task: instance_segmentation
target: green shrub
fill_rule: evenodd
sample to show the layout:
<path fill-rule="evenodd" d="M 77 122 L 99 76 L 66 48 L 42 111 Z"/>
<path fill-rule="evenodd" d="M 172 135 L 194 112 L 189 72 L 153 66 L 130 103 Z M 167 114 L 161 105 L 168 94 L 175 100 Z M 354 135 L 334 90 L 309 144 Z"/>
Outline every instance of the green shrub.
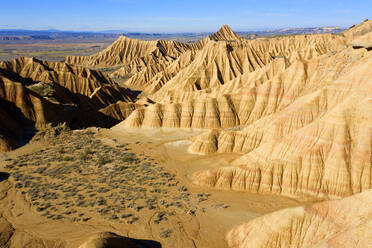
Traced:
<path fill-rule="evenodd" d="M 73 161 L 74 160 L 73 157 L 71 157 L 67 156 L 63 158 L 63 161 Z"/>
<path fill-rule="evenodd" d="M 106 157 L 104 157 L 100 156 L 98 159 L 97 163 L 99 164 L 97 165 L 102 165 L 112 162 L 112 160 Z"/>

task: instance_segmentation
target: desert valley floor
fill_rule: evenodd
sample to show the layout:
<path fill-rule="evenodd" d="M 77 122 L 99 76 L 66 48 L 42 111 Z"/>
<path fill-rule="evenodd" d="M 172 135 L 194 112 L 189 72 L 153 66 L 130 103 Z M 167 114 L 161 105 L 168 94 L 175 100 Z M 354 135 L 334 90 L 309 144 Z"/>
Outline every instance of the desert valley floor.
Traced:
<path fill-rule="evenodd" d="M 287 36 L 246 40 L 225 26 L 212 35 L 192 43 L 160 40 L 148 41 L 119 37 L 114 43 L 98 53 L 87 56 L 67 56 L 61 63 L 26 57 L 0 62 L 0 247 L 81 248 L 123 247 L 134 248 L 187 248 L 314 247 L 372 247 L 372 21 L 367 20 L 339 34 L 315 34 Z"/>
<path fill-rule="evenodd" d="M 37 141 L 9 154 L 4 163 L 16 177 L 12 182 L 20 191 L 2 203 L 2 208 L 9 210 L 2 214 L 24 232 L 23 236 L 32 234 L 58 244 L 63 243 L 60 238 L 61 232 L 71 246 L 78 246 L 88 237 L 99 231 L 108 231 L 134 238 L 160 241 L 164 247 L 227 247 L 223 235 L 238 222 L 250 220 L 258 216 L 286 207 L 299 205 L 299 203 L 286 197 L 233 192 L 218 191 L 193 185 L 188 177 L 201 168 L 217 168 L 228 164 L 235 156 L 231 155 L 212 155 L 207 157 L 188 153 L 186 139 L 202 132 L 200 131 L 150 130 L 146 132 L 134 130 L 89 130 L 65 132 L 58 137 L 46 140 L 42 137 Z M 94 168 L 100 157 L 110 160 L 102 162 L 101 169 Z M 5 196 L 9 188 L 9 183 L 3 183 L 2 191 Z M 88 158 L 81 158 L 88 152 L 84 149 L 88 144 L 90 148 Z M 161 247 L 151 242 L 146 247 Z M 212 232 L 217 237 L 213 240 L 209 239 Z M 136 158 L 139 162 L 125 162 Z M 48 196 L 48 191 L 54 195 Z M 49 163 L 54 165 L 42 166 Z"/>

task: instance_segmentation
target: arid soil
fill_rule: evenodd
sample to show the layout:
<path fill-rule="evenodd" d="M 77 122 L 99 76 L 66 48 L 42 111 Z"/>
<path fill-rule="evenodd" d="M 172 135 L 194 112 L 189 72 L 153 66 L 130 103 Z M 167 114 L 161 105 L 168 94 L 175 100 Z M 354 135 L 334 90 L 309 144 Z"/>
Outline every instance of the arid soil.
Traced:
<path fill-rule="evenodd" d="M 35 57 L 39 59 L 53 61 L 61 61 L 68 55 L 74 54 L 77 55 L 88 55 L 93 54 L 103 49 L 109 45 L 115 39 L 111 39 L 106 39 L 89 42 L 78 42 L 70 41 L 72 42 L 64 41 L 39 42 L 15 43 L 17 42 L 1 44 L 0 53 L 0 61 L 10 60 L 18 57 L 23 56 Z"/>
<path fill-rule="evenodd" d="M 181 140 L 200 133 L 200 130 L 173 130 L 161 129 L 144 132 L 140 130 L 94 129 L 72 131 L 62 128 L 42 131 L 35 136 L 30 144 L 2 156 L 3 171 L 10 174 L 10 178 L 0 183 L 3 195 L 1 202 L 1 215 L 16 231 L 10 242 L 36 242 L 34 237 L 56 244 L 66 244 L 70 247 L 76 247 L 88 239 L 90 235 L 98 231 L 108 231 L 132 238 L 152 240 L 159 243 L 164 247 L 227 247 L 224 238 L 225 233 L 238 223 L 243 223 L 263 214 L 287 207 L 299 205 L 297 201 L 275 196 L 262 196 L 245 193 L 216 191 L 191 185 L 189 178 L 193 172 L 201 168 L 217 168 L 227 164 L 235 155 L 213 155 L 200 159 L 200 155 L 187 153 L 187 142 Z"/>

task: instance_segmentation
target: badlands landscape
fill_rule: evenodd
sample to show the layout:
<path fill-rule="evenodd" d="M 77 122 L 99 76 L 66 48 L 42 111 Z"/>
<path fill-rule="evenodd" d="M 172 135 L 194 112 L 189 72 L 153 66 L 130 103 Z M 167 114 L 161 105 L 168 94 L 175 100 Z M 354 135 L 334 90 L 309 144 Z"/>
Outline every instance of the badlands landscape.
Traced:
<path fill-rule="evenodd" d="M 0 63 L 0 248 L 32 247 L 43 248 L 101 248 L 105 247 L 150 248 L 224 248 L 309 247 L 359 248 L 372 247 L 372 21 L 367 20 L 340 33 L 292 35 L 246 39 L 225 25 L 213 34 L 195 42 L 184 43 L 172 40 L 141 40 L 121 36 L 104 50 L 89 56 L 68 56 L 60 62 L 42 60 L 32 57 L 20 57 Z"/>

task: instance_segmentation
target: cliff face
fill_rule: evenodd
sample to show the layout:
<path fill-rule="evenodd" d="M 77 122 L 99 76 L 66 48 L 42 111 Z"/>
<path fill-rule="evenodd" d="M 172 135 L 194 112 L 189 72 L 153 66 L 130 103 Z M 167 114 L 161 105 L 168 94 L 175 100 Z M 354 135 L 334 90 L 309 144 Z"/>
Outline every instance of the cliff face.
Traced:
<path fill-rule="evenodd" d="M 211 130 L 202 135 L 191 139 L 190 152 L 199 154 L 222 153 L 240 153 L 241 157 L 233 161 L 230 167 L 198 172 L 194 174 L 193 183 L 221 189 L 280 194 L 301 199 L 315 198 L 324 199 L 342 198 L 371 188 L 371 134 L 370 90 L 372 76 L 369 69 L 372 62 L 371 54 L 368 49 L 348 45 L 348 40 L 369 35 L 368 22 L 352 28 L 365 31 L 346 31 L 353 34 L 335 35 L 327 34 L 290 36 L 266 39 L 246 40 L 235 36 L 225 27 L 206 41 L 201 49 L 184 52 L 173 61 L 152 67 L 148 67 L 130 78 L 126 83 L 143 88 L 152 103 L 135 109 L 119 126 L 125 128 L 162 128 L 199 128 Z"/>
<path fill-rule="evenodd" d="M 280 101 L 274 100 L 275 105 L 269 104 L 265 106 L 274 106 L 272 111 L 263 118 L 259 116 L 252 124 L 239 131 L 229 131 L 223 130 L 196 138 L 190 149 L 194 152 L 202 153 L 219 152 L 238 152 L 243 154 L 240 158 L 233 162 L 234 166 L 210 171 L 202 171 L 195 174 L 194 182 L 198 184 L 221 188 L 264 193 L 274 193 L 303 198 L 315 196 L 321 198 L 339 198 L 363 191 L 371 187 L 371 121 L 371 109 L 370 92 L 365 90 L 371 87 L 371 74 L 368 68 L 372 65 L 372 56 L 365 51 L 361 53 L 349 49 L 350 54 L 355 60 L 338 73 L 339 77 L 333 81 L 326 80 L 322 86 L 316 88 L 309 82 L 302 84 L 302 88 L 295 89 L 295 81 L 291 81 L 295 94 L 289 90 L 279 90 L 281 100 L 289 104 L 283 107 Z M 272 94 L 267 100 L 277 97 L 279 94 Z M 314 65 L 307 63 L 308 71 Z M 346 61 L 338 61 L 344 66 Z M 314 80 L 317 84 L 323 82 Z M 319 70 L 315 70 L 318 75 Z"/>
<path fill-rule="evenodd" d="M 209 95 L 213 97 L 223 93 L 232 93 L 232 88 L 237 89 L 244 86 L 249 83 L 249 79 L 259 71 L 267 66 L 268 71 L 272 61 L 277 60 L 281 60 L 288 65 L 299 60 L 308 60 L 331 51 L 345 47 L 345 42 L 342 37 L 333 35 L 310 35 L 308 36 L 301 36 L 250 41 L 242 39 L 234 41 L 224 41 L 204 40 L 203 48 L 191 50 L 182 53 L 174 60 L 163 62 L 151 63 L 139 72 L 132 75 L 126 83 L 127 85 L 141 89 L 147 94 L 151 94 L 151 99 L 157 102 L 166 103 L 182 102 L 186 100 L 191 100 L 198 98 L 202 95 Z M 125 73 L 118 73 L 124 70 L 125 66 L 112 74 L 113 76 L 128 75 Z"/>
<path fill-rule="evenodd" d="M 25 87 L 22 83 L 13 81 L 1 72 L 0 73 L 0 151 L 8 151 L 17 147 L 17 141 L 22 132 L 23 127 L 28 126 L 33 126 L 37 128 L 45 126 L 48 123 L 52 123 L 57 121 L 62 117 L 58 114 L 62 112 L 62 108 L 57 105 L 50 102 Z"/>
<path fill-rule="evenodd" d="M 42 126 L 49 122 L 51 122 L 57 118 L 57 114 L 59 107 L 52 103 L 42 98 L 42 97 L 28 89 L 20 82 L 15 82 L 11 79 L 1 73 L 0 76 L 0 96 L 2 111 L 8 113 L 8 117 L 2 117 L 3 121 L 10 120 L 16 118 L 25 122 L 29 121 L 35 123 L 35 126 Z M 12 123 L 8 125 L 4 125 L 11 127 Z M 9 116 L 13 116 L 13 118 L 9 118 Z"/>
<path fill-rule="evenodd" d="M 155 41 L 144 41 L 135 39 L 131 39 L 124 36 L 121 36 L 118 40 L 101 52 L 90 56 L 70 56 L 66 57 L 65 62 L 69 64 L 78 65 L 88 67 L 97 67 L 101 68 L 103 67 L 122 66 L 119 70 L 111 75 L 116 76 L 124 76 L 130 73 L 137 73 L 148 66 L 172 61 L 184 52 L 191 50 L 196 50 L 202 48 L 205 40 L 200 41 L 196 43 L 190 44 L 181 43 L 176 41 L 165 41 L 161 40 Z"/>
<path fill-rule="evenodd" d="M 156 41 L 143 41 L 134 39 L 130 39 L 122 35 L 118 40 L 104 50 L 96 54 L 89 56 L 70 56 L 66 57 L 65 62 L 69 64 L 73 64 L 78 65 L 89 67 L 98 66 L 104 67 L 121 65 L 151 53 L 156 49 Z"/>
<path fill-rule="evenodd" d="M 56 96 L 60 102 L 71 101 L 71 95 L 69 100 L 65 99 L 68 94 L 73 94 L 81 104 L 91 105 L 90 107 L 100 108 L 108 105 L 114 103 L 119 100 L 126 101 L 130 101 L 133 99 L 128 90 L 120 87 L 105 75 L 100 72 L 81 67 L 72 66 L 65 63 L 41 61 L 34 58 L 19 58 L 15 60 L 2 62 L 0 64 L 0 68 L 6 75 L 20 81 L 25 85 L 32 85 L 39 82 L 46 83 L 51 83 L 53 90 L 56 91 Z M 65 91 L 64 97 L 62 91 Z"/>
<path fill-rule="evenodd" d="M 128 89 L 120 87 L 110 79 L 99 72 L 79 67 L 72 66 L 62 63 L 41 61 L 33 58 L 20 58 L 12 61 L 0 62 L 0 109 L 1 113 L 0 122 L 0 126 L 1 144 L 2 150 L 9 150 L 16 147 L 16 142 L 25 127 L 29 127 L 40 128 L 50 123 L 55 123 L 64 121 L 69 122 L 74 126 L 79 126 L 87 124 L 85 123 L 95 124 L 86 112 L 88 112 L 95 118 L 101 114 L 100 118 L 110 125 L 115 124 L 124 119 L 114 119 L 119 116 L 110 116 L 111 113 L 98 112 L 99 109 L 104 108 L 119 101 L 124 102 L 131 102 L 135 98 Z M 81 116 L 85 116 L 86 120 L 83 120 Z"/>

